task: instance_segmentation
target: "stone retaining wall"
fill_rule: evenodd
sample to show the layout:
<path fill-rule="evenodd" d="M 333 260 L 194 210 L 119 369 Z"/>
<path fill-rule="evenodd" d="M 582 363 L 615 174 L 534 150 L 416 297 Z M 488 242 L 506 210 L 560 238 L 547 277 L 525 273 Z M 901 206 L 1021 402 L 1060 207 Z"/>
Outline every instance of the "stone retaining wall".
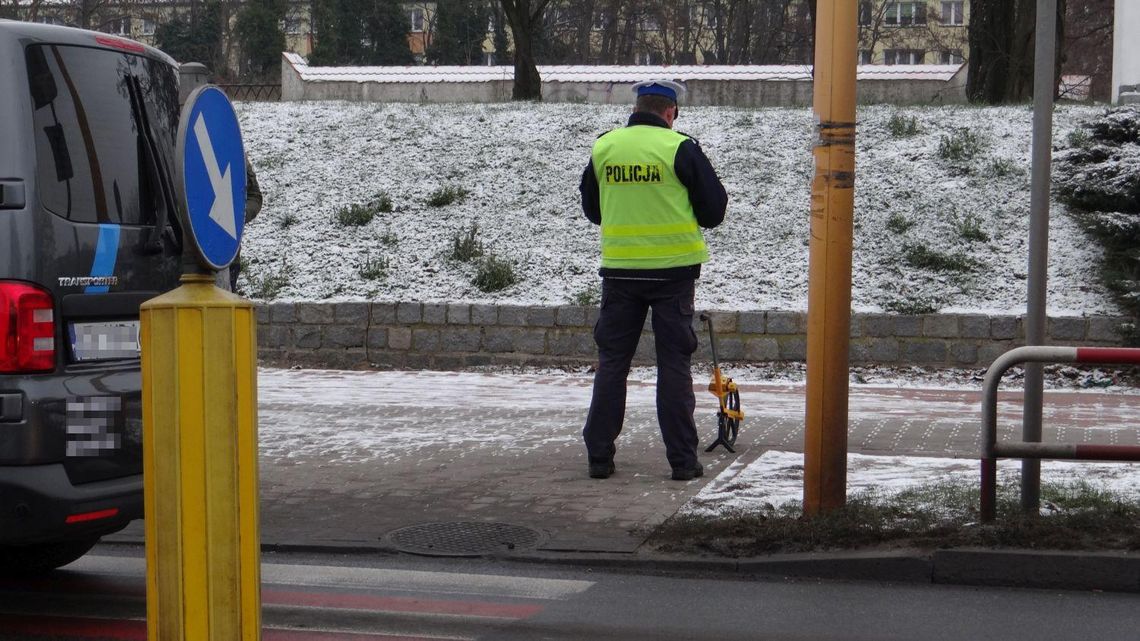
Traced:
<path fill-rule="evenodd" d="M 366 367 L 452 369 L 482 365 L 524 365 L 589 364 L 597 359 L 591 332 L 598 309 L 578 306 L 546 307 L 436 303 L 346 303 L 274 303 L 258 307 L 258 338 L 261 360 L 271 364 L 354 369 Z M 1021 317 L 944 314 L 905 316 L 886 314 L 855 314 L 852 320 L 851 363 L 874 364 L 986 367 L 1000 354 L 1024 343 L 1024 329 Z M 713 312 L 719 358 L 726 361 L 802 361 L 806 359 L 806 313 L 783 311 Z M 1120 344 L 1118 329 L 1127 319 L 1111 317 L 1061 317 L 1049 319 L 1047 343 L 1057 345 L 1110 346 Z M 643 335 L 635 364 L 653 363 L 652 334 Z M 694 328 L 701 340 L 696 360 L 711 360 L 706 328 L 698 322 Z"/>

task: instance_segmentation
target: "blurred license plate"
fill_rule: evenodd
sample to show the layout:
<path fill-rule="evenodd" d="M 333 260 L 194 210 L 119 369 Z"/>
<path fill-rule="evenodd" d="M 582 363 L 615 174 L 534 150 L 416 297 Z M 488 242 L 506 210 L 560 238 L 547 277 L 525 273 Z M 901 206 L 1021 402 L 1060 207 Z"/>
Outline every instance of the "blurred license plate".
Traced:
<path fill-rule="evenodd" d="M 72 350 L 75 360 L 79 362 L 97 360 L 139 358 L 139 320 L 92 322 L 81 322 L 71 323 L 69 329 Z"/>

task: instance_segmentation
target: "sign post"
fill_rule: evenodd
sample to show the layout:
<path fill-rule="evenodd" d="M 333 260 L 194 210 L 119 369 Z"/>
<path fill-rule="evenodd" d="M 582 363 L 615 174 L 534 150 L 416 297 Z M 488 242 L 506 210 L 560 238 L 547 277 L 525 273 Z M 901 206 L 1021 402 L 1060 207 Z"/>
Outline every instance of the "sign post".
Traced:
<path fill-rule="evenodd" d="M 217 87 L 203 86 L 191 93 L 183 108 L 178 135 L 177 175 L 188 264 L 180 288 L 142 304 L 141 325 L 147 575 L 147 627 L 150 641 L 255 641 L 261 638 L 256 405 L 256 322 L 252 303 L 214 286 L 214 271 L 226 268 L 237 255 L 244 223 L 245 159 L 236 113 L 226 96 Z"/>
<path fill-rule="evenodd" d="M 848 410 L 849 347 L 855 165 L 856 103 L 857 4 L 850 0 L 821 0 L 818 4 L 814 74 L 814 109 L 818 122 L 818 136 L 814 150 L 816 171 L 812 186 L 811 201 L 804 464 L 804 513 L 813 516 L 845 505 Z"/>

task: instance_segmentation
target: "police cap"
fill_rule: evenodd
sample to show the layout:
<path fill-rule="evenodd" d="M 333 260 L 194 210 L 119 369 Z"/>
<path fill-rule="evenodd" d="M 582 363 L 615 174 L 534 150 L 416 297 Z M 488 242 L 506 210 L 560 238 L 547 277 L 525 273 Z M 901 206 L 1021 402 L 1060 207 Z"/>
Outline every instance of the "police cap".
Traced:
<path fill-rule="evenodd" d="M 656 79 L 639 82 L 634 84 L 632 89 L 637 96 L 650 95 L 658 95 L 666 97 L 676 103 L 679 99 L 685 95 L 686 90 L 683 84 L 671 80 L 663 79 Z"/>

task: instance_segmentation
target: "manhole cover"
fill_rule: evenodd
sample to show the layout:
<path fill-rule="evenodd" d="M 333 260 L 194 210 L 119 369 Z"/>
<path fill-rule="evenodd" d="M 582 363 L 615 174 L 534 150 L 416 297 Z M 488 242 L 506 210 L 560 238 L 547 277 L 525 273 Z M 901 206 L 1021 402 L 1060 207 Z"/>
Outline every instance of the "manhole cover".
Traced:
<path fill-rule="evenodd" d="M 391 545 L 402 552 L 432 556 L 479 556 L 491 553 L 501 553 L 536 547 L 542 539 L 542 535 L 537 531 L 524 527 L 504 523 L 486 522 L 434 522 L 405 527 L 390 532 L 386 537 Z"/>

